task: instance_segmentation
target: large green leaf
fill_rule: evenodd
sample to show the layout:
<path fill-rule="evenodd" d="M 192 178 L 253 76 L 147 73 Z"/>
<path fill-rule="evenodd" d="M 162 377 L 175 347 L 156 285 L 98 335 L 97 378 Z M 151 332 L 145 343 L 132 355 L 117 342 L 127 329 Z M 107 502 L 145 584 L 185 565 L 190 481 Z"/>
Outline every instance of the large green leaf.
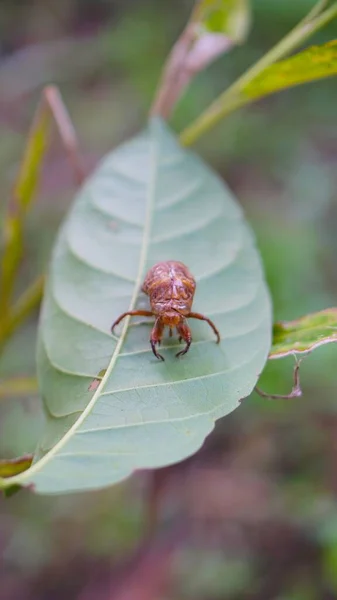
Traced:
<path fill-rule="evenodd" d="M 242 211 L 220 179 L 194 154 L 181 148 L 175 138 L 161 121 L 153 120 L 147 131 L 108 155 L 81 191 L 59 235 L 54 252 L 41 316 L 38 355 L 38 374 L 46 415 L 46 427 L 31 468 L 19 475 L 3 481 L 3 485 L 32 484 L 39 493 L 53 493 L 98 488 L 120 481 L 136 469 L 161 467 L 181 460 L 195 452 L 213 428 L 215 419 L 229 413 L 239 405 L 239 400 L 251 392 L 266 361 L 271 341 L 271 312 L 269 299 L 253 237 L 242 216 Z M 170 259 L 181 260 L 187 264 L 198 281 L 194 308 L 212 317 L 221 331 L 223 341 L 217 346 L 213 333 L 205 323 L 192 320 L 193 342 L 190 351 L 183 359 L 176 359 L 178 340 L 166 338 L 160 351 L 167 359 L 163 363 L 154 358 L 149 345 L 149 326 L 126 319 L 118 337 L 110 336 L 110 324 L 121 312 L 147 303 L 140 290 L 145 271 L 156 262 Z"/>

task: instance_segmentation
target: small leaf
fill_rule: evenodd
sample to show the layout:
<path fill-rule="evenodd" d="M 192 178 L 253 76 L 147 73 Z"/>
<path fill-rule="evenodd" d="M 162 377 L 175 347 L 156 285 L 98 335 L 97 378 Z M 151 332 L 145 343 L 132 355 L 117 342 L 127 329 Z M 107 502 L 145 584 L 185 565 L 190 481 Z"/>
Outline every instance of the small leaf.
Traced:
<path fill-rule="evenodd" d="M 251 20 L 250 5 L 249 0 L 201 0 L 197 5 L 194 12 L 195 21 L 200 23 L 202 33 L 222 34 L 226 36 L 236 44 L 242 43 L 246 39 L 250 26 Z"/>
<path fill-rule="evenodd" d="M 214 420 L 236 409 L 240 399 L 251 392 L 268 356 L 271 334 L 270 302 L 253 236 L 242 215 L 242 211 L 224 184 L 198 157 L 182 148 L 163 122 L 155 118 L 146 131 L 108 155 L 84 186 L 61 230 L 55 247 L 40 319 L 38 353 L 38 377 L 45 408 L 46 426 L 31 468 L 4 484 L 33 484 L 39 493 L 56 493 L 98 488 L 120 481 L 137 469 L 162 467 L 182 460 L 198 450 L 214 426 Z M 168 259 L 181 260 L 189 266 L 197 281 L 197 291 L 193 308 L 213 318 L 221 333 L 221 343 L 217 345 L 212 331 L 203 322 L 191 321 L 193 342 L 189 352 L 181 361 L 175 357 L 179 344 L 176 338 L 165 337 L 160 350 L 166 360 L 162 363 L 153 356 L 149 342 L 149 325 L 125 319 L 119 338 L 111 335 L 110 326 L 121 312 L 148 305 L 148 300 L 140 291 L 145 273 L 154 263 Z M 105 374 L 95 389 L 89 389 L 104 368 Z"/>
<path fill-rule="evenodd" d="M 312 46 L 297 54 L 287 59 L 275 63 L 267 68 L 259 75 L 243 87 L 241 89 L 241 94 L 246 101 L 263 97 L 283 89 L 332 76 L 337 73 L 337 41 L 335 40 L 320 46 Z"/>
<path fill-rule="evenodd" d="M 8 478 L 23 472 L 27 470 L 31 466 L 32 460 L 32 455 L 27 455 L 12 459 L 4 459 L 0 460 L 0 478 Z"/>
<path fill-rule="evenodd" d="M 319 312 L 310 314 L 296 320 L 288 322 L 281 322 L 275 323 L 273 333 L 273 342 L 269 358 L 274 359 L 296 354 L 305 354 L 324 344 L 335 342 L 337 341 L 337 308 L 331 308 Z"/>

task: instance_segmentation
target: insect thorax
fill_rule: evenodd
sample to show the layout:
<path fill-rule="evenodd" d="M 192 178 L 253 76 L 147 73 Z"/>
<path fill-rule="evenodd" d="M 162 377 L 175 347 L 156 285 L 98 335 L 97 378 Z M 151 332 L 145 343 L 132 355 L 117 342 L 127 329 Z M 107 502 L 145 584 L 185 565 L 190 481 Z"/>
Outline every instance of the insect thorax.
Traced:
<path fill-rule="evenodd" d="M 143 286 L 143 291 L 148 294 L 153 312 L 158 315 L 168 311 L 174 310 L 186 316 L 190 312 L 193 300 L 195 289 L 195 281 L 185 265 L 172 261 L 168 261 L 165 263 L 159 263 L 150 269 L 145 279 Z"/>
<path fill-rule="evenodd" d="M 188 314 L 191 309 L 193 299 L 194 291 L 192 292 L 176 282 L 167 281 L 159 283 L 159 281 L 157 286 L 152 288 L 150 298 L 151 307 L 154 313 L 158 314 L 172 310 L 178 311 L 182 314 Z"/>

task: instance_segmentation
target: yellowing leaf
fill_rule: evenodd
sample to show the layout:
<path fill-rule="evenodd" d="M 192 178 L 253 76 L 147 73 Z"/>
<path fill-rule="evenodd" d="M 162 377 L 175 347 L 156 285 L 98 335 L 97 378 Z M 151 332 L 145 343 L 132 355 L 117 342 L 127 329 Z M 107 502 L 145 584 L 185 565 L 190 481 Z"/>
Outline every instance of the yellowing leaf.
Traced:
<path fill-rule="evenodd" d="M 32 461 L 32 455 L 26 455 L 21 457 L 12 459 L 6 459 L 0 460 L 0 478 L 5 478 L 13 476 L 23 472 L 28 469 L 31 465 Z"/>
<path fill-rule="evenodd" d="M 324 344 L 337 341 L 337 308 L 331 308 L 319 312 L 310 314 L 296 320 L 288 322 L 281 322 L 275 323 L 273 333 L 273 343 L 269 358 L 273 359 L 295 354 L 305 354 Z"/>
<path fill-rule="evenodd" d="M 337 74 L 337 41 L 335 40 L 321 46 L 313 46 L 287 59 L 277 62 L 266 69 L 241 89 L 241 94 L 246 101 L 257 98 L 263 97 L 283 89 L 331 76 Z"/>

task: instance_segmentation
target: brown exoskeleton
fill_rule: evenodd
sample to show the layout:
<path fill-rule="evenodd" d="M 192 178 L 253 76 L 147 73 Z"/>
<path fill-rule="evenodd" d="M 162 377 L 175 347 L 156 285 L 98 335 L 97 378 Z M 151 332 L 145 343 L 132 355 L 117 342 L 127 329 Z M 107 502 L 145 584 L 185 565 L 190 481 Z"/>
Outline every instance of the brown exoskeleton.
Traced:
<path fill-rule="evenodd" d="M 210 319 L 199 313 L 191 312 L 196 283 L 187 266 L 180 262 L 174 261 L 164 261 L 156 264 L 148 271 L 141 290 L 150 297 L 151 310 L 133 310 L 121 314 L 111 327 L 111 331 L 127 316 L 155 316 L 156 320 L 150 336 L 150 342 L 154 355 L 159 359 L 164 360 L 163 356 L 157 352 L 156 345 L 160 344 L 165 326 L 169 327 L 171 337 L 173 328 L 176 327 L 179 337 L 179 341 L 184 340 L 186 344 L 185 348 L 175 356 L 181 356 L 187 353 L 192 341 L 191 331 L 187 323 L 187 318 L 193 318 L 206 321 L 212 328 L 217 338 L 217 344 L 220 340 L 219 331 Z"/>

